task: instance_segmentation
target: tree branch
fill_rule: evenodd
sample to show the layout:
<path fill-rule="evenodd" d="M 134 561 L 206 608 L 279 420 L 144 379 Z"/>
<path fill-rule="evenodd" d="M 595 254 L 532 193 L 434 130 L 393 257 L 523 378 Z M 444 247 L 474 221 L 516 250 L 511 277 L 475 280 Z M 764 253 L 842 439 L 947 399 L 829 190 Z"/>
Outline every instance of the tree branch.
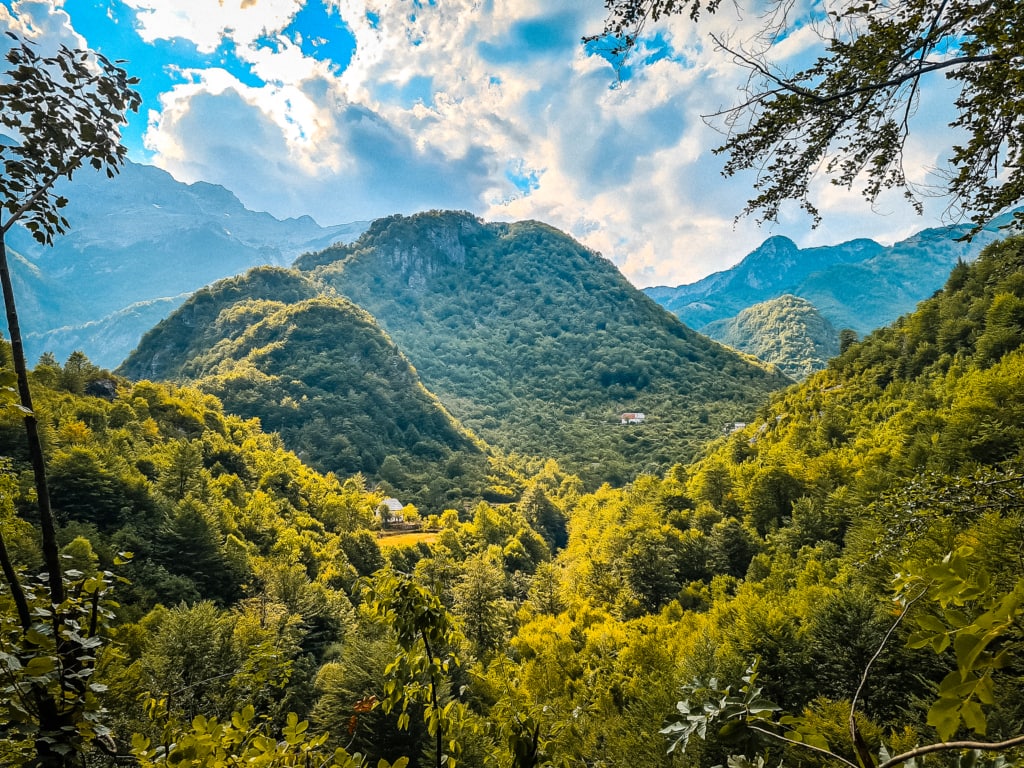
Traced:
<path fill-rule="evenodd" d="M 51 173 L 50 177 L 44 181 L 22 205 L 10 215 L 6 223 L 0 226 L 0 238 L 4 237 L 10 229 L 28 210 L 32 208 L 41 197 L 48 192 L 61 177 L 78 169 L 87 152 L 83 150 L 75 155 L 59 169 Z"/>
<path fill-rule="evenodd" d="M 10 587 L 12 599 L 15 604 L 23 631 L 27 632 L 32 627 L 31 615 L 28 602 L 17 574 L 9 555 L 2 532 L 0 532 L 0 566 Z"/>
<path fill-rule="evenodd" d="M 927 587 L 916 596 L 906 602 L 897 618 L 881 640 L 878 647 L 864 669 L 859 683 L 852 698 L 849 719 L 849 728 L 852 741 L 862 761 L 868 760 L 864 768 L 870 768 L 874 763 L 873 757 L 868 753 L 856 724 L 855 714 L 858 701 L 865 686 L 872 666 L 877 660 L 888 643 L 893 633 L 902 622 L 913 605 L 927 593 Z"/>
<path fill-rule="evenodd" d="M 738 60 L 740 64 L 752 69 L 780 87 L 779 89 L 804 97 L 818 105 L 822 105 L 841 100 L 862 93 L 874 92 L 901 85 L 909 81 L 919 79 L 922 75 L 966 64 L 1000 61 L 1002 57 L 992 54 L 959 57 L 937 62 L 928 62 L 922 61 L 912 69 L 882 82 L 871 83 L 842 90 L 836 93 L 823 96 L 790 80 L 773 73 L 767 66 L 750 55 L 730 47 L 719 36 L 711 35 L 711 39 L 718 47 Z M 750 99 L 748 103 L 760 100 L 760 95 Z"/>
<path fill-rule="evenodd" d="M 850 768 L 861 768 L 858 765 L 829 750 L 818 747 L 808 743 L 794 740 L 778 734 L 766 729 L 748 723 L 747 727 L 751 730 L 761 733 L 774 739 L 785 743 L 801 747 L 839 761 Z"/>
<path fill-rule="evenodd" d="M 1001 751 L 1024 745 L 1024 735 L 1020 735 L 1004 741 L 996 743 L 969 741 L 943 742 L 919 747 L 899 755 L 895 756 L 880 764 L 877 768 L 889 768 L 918 757 L 939 752 L 957 750 Z"/>

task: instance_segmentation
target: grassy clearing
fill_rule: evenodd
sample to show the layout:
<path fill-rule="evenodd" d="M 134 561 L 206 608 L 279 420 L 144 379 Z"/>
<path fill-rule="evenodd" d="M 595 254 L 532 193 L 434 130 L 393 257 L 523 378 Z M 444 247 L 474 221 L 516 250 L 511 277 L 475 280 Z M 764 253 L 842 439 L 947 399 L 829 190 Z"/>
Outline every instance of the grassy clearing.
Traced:
<path fill-rule="evenodd" d="M 434 532 L 409 532 L 390 535 L 386 534 L 378 540 L 379 546 L 400 547 L 413 546 L 421 542 L 431 545 L 438 537 L 438 533 Z"/>

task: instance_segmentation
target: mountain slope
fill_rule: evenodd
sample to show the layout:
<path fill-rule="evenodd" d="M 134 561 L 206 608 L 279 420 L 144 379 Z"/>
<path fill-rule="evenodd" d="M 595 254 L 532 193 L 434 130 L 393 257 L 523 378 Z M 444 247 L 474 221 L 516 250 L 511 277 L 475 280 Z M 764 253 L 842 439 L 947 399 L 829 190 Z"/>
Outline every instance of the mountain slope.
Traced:
<path fill-rule="evenodd" d="M 761 532 L 788 521 L 804 535 L 832 538 L 838 543 L 852 514 L 920 472 L 968 474 L 978 467 L 1021 458 L 1024 440 L 1024 238 L 1017 237 L 989 246 L 975 264 L 956 266 L 942 291 L 921 303 L 917 310 L 851 346 L 806 382 L 779 395 L 758 420 L 717 447 L 690 474 L 697 501 L 712 495 L 715 506 L 739 508 Z M 795 502 L 804 497 L 798 521 Z"/>
<path fill-rule="evenodd" d="M 356 242 L 302 257 L 295 263 L 371 312 L 413 362 L 427 387 L 438 394 L 455 415 L 490 443 L 511 451 L 562 459 L 591 482 L 624 482 L 640 471 L 652 471 L 688 458 L 704 439 L 719 432 L 725 422 L 747 418 L 768 393 L 788 380 L 694 333 L 629 284 L 612 264 L 557 230 L 539 223 L 488 224 L 466 213 L 434 212 L 379 220 Z M 622 412 L 644 412 L 645 423 L 625 428 L 619 424 Z"/>
<path fill-rule="evenodd" d="M 745 308 L 788 293 L 809 300 L 836 328 L 852 328 L 863 335 L 894 320 L 941 287 L 950 271 L 959 260 L 972 261 L 983 247 L 1005 235 L 999 229 L 1003 219 L 992 223 L 970 242 L 957 241 L 970 229 L 967 225 L 923 231 L 888 248 L 869 240 L 856 240 L 834 246 L 800 249 L 786 237 L 771 237 L 732 268 L 687 285 L 672 288 L 661 286 L 644 289 L 646 293 L 697 331 L 715 321 L 733 317 Z"/>
<path fill-rule="evenodd" d="M 705 326 L 701 332 L 722 343 L 778 366 L 784 374 L 801 381 L 812 373 L 825 367 L 828 359 L 839 353 L 839 332 L 809 301 L 786 294 L 778 298 L 760 303 L 743 310 L 734 318 L 715 321 Z"/>
<path fill-rule="evenodd" d="M 179 308 L 145 334 L 139 344 L 118 369 L 126 375 L 136 379 L 177 380 L 197 375 L 193 359 L 207 352 L 219 342 L 244 330 L 244 322 L 229 322 L 220 316 L 237 303 L 254 303 L 272 301 L 284 305 L 318 297 L 324 291 L 320 284 L 297 272 L 275 267 L 257 267 L 240 276 L 221 280 L 196 292 Z"/>
<path fill-rule="evenodd" d="M 279 432 L 287 446 L 315 468 L 347 476 L 360 472 L 386 482 L 404 499 L 435 513 L 465 497 L 479 497 L 484 493 L 487 464 L 484 446 L 467 433 L 421 384 L 414 369 L 368 314 L 294 271 L 266 267 L 201 290 L 147 335 L 118 371 L 130 377 L 186 380 L 221 399 L 227 411 L 249 418 L 258 417 L 265 430 Z"/>
<path fill-rule="evenodd" d="M 259 265 L 285 265 L 302 253 L 357 236 L 366 226 L 361 223 L 324 228 L 308 217 L 281 221 L 268 214 L 249 211 L 226 189 L 206 183 L 182 184 L 160 169 L 128 162 L 113 180 L 87 169 L 75 174 L 73 182 L 61 182 L 56 190 L 70 200 L 64 212 L 72 228 L 50 248 L 37 244 L 25 230 L 14 228 L 7 245 L 21 257 L 12 267 L 20 289 L 19 301 L 30 358 L 47 349 L 62 359 L 82 342 L 88 355 L 100 365 L 115 366 L 132 348 L 141 335 L 153 322 L 149 313 L 132 324 L 130 315 L 119 319 L 121 330 L 115 338 L 92 339 L 86 327 L 134 305 L 189 293 L 209 283 Z"/>
<path fill-rule="evenodd" d="M 164 319 L 187 299 L 189 294 L 185 293 L 174 296 L 137 302 L 99 319 L 74 326 L 65 326 L 47 331 L 26 334 L 27 343 L 34 349 L 41 349 L 53 352 L 58 358 L 65 357 L 75 350 L 104 350 L 97 353 L 97 363 L 106 368 L 112 367 L 138 344 L 141 334 Z"/>

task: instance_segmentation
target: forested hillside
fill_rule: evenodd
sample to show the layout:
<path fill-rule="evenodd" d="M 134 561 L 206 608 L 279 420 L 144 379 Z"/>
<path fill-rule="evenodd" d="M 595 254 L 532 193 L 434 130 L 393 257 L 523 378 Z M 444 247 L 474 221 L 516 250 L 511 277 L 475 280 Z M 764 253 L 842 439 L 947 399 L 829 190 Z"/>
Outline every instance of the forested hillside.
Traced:
<path fill-rule="evenodd" d="M 1022 452 L 1024 439 L 1024 241 L 1017 239 L 990 248 L 975 266 L 957 266 L 944 291 L 907 317 L 851 347 L 825 371 L 776 397 L 754 423 L 717 444 L 696 464 L 583 499 L 572 509 L 568 549 L 558 558 L 564 588 L 581 599 L 571 626 L 536 620 L 522 629 L 513 647 L 530 649 L 518 667 L 525 679 L 555 659 L 558 639 L 588 638 L 569 652 L 579 669 L 598 670 L 579 688 L 560 678 L 553 686 L 536 679 L 531 703 L 551 710 L 594 707 L 601 723 L 583 750 L 615 764 L 674 765 L 654 727 L 679 721 L 669 737 L 693 736 L 677 745 L 695 765 L 720 765 L 730 753 L 770 753 L 765 763 L 818 761 L 804 744 L 830 749 L 855 765 L 859 746 L 866 747 L 872 765 L 922 744 L 959 737 L 994 743 L 1022 732 L 1020 633 L 1024 576 L 1017 553 L 1024 517 Z M 768 722 L 777 717 L 766 700 L 793 716 L 782 730 Z M 851 708 L 856 711 L 860 746 L 849 741 Z M 709 712 L 734 723 L 721 735 Z M 984 650 L 999 636 L 1006 657 Z M 744 672 L 758 658 L 757 682 Z M 763 731 L 736 730 L 745 721 Z M 690 707 L 672 712 L 677 699 Z M 696 737 L 702 722 L 707 739 Z"/>
<path fill-rule="evenodd" d="M 722 343 L 775 365 L 785 374 L 798 381 L 825 367 L 829 359 L 839 353 L 840 345 L 840 333 L 809 301 L 787 294 L 778 298 L 757 304 L 742 311 L 736 317 L 712 322 L 705 326 L 701 332 Z"/>
<path fill-rule="evenodd" d="M 247 418 L 258 417 L 265 430 L 279 433 L 286 444 L 314 468 L 347 476 L 361 471 L 374 481 L 384 481 L 400 499 L 439 512 L 466 499 L 484 497 L 489 468 L 485 447 L 462 428 L 421 384 L 414 370 L 368 314 L 298 272 L 274 268 L 260 268 L 199 291 L 182 307 L 151 331 L 119 370 L 132 378 L 186 380 L 220 399 L 228 411 Z"/>
<path fill-rule="evenodd" d="M 33 611 L 48 610 L 36 580 L 27 576 L 43 562 L 32 520 L 35 508 L 19 410 L 0 410 L 0 489 L 0 555 L 6 574 L 0 593 L 0 665 L 5 693 L 0 699 L 0 764 L 19 765 L 32 757 L 39 703 L 66 687 L 57 707 L 67 723 L 79 721 L 79 736 L 47 734 L 54 744 L 78 745 L 104 764 L 90 737 L 103 736 L 100 746 L 129 755 L 134 731 L 159 743 L 177 728 L 178 738 L 196 715 L 230 717 L 232 712 L 255 706 L 261 723 L 285 724 L 289 709 L 308 715 L 318 699 L 318 723 L 334 725 L 331 706 L 352 707 L 344 685 L 379 694 L 386 662 L 399 651 L 394 639 L 359 607 L 363 578 L 387 565 L 451 587 L 473 562 L 486 563 L 501 577 L 487 588 L 501 588 L 506 573 L 519 573 L 516 589 L 524 595 L 529 576 L 565 539 L 565 519 L 556 502 L 577 487 L 553 462 L 494 468 L 506 491 L 524 498 L 522 505 L 493 508 L 481 503 L 462 524 L 456 511 L 428 521 L 430 533 L 380 540 L 383 492 L 369 489 L 363 477 L 316 473 L 255 422 L 226 414 L 217 398 L 194 389 L 115 379 L 78 354 L 63 366 L 44 360 L 32 374 L 69 597 L 52 620 L 28 636 L 19 626 L 12 585 L 21 583 Z M 373 712 L 359 728 L 375 753 L 416 753 L 420 731 L 395 739 L 397 717 Z M 457 540 L 466 548 L 462 564 L 430 558 L 427 541 Z M 448 605 L 470 622 L 478 619 L 467 596 Z M 54 646 L 55 631 L 75 633 Z M 470 553 L 495 548 L 488 560 Z M 354 743 L 340 730 L 335 743 Z"/>
<path fill-rule="evenodd" d="M 551 227 L 535 222 L 491 225 L 465 213 L 435 212 L 411 217 L 396 216 L 378 221 L 355 243 L 300 257 L 296 263 L 374 315 L 413 363 L 428 388 L 437 394 L 458 418 L 488 442 L 507 451 L 559 458 L 591 484 L 628 482 L 640 471 L 658 471 L 690 458 L 704 441 L 722 431 L 724 424 L 748 419 L 770 391 L 788 383 L 784 377 L 695 334 L 630 285 L 612 264 Z M 622 412 L 643 412 L 645 423 L 622 427 Z"/>
<path fill-rule="evenodd" d="M 142 766 L 214 765 L 236 757 L 262 767 L 462 764 L 466 766 L 696 766 L 769 764 L 894 766 L 908 761 L 1005 765 L 988 759 L 1002 751 L 1010 764 L 1022 757 L 1024 580 L 1019 552 L 1024 522 L 1024 238 L 990 247 L 975 265 L 958 265 L 943 291 L 892 326 L 850 346 L 828 369 L 777 395 L 748 426 L 710 445 L 699 461 L 588 494 L 552 460 L 496 465 L 494 479 L 513 502 L 433 515 L 412 539 L 375 537 L 377 501 L 362 479 L 317 474 L 251 422 L 226 414 L 215 397 L 194 390 L 111 379 L 79 357 L 62 367 L 46 361 L 34 373 L 70 592 L 53 614 L 35 586 L 28 596 L 45 621 L 23 633 L 9 588 L 2 595 L 4 684 L 17 695 L 2 700 L 0 759 L 18 765 L 34 751 L 32 694 L 51 702 L 57 690 L 77 730 L 51 737 L 100 764 L 131 752 Z M 0 529 L 10 561 L 31 570 L 39 561 L 18 411 L 3 410 L 2 450 L 9 456 Z M 76 616 L 91 617 L 75 624 L 73 643 L 57 646 L 47 638 Z M 131 583 L 115 585 L 97 569 L 112 569 Z M 116 551 L 134 549 L 130 564 L 117 566 Z M 109 727 L 99 747 L 90 737 Z"/>

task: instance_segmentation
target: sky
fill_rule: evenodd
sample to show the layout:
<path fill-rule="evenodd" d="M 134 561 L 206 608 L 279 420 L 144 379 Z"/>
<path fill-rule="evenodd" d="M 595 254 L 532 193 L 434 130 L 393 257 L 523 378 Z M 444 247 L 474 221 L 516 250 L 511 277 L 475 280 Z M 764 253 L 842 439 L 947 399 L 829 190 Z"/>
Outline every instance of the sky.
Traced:
<path fill-rule="evenodd" d="M 771 226 L 736 217 L 751 192 L 751 176 L 722 177 L 723 158 L 711 153 L 725 138 L 701 118 L 736 103 L 745 73 L 710 41 L 709 33 L 753 34 L 762 20 L 729 4 L 696 26 L 683 16 L 648 26 L 643 42 L 619 71 L 601 45 L 582 45 L 581 37 L 602 31 L 606 11 L 601 0 L 0 0 L 0 30 L 13 29 L 45 46 L 57 41 L 98 50 L 141 79 L 142 108 L 123 131 L 131 160 L 161 167 L 182 182 L 204 181 L 225 186 L 249 208 L 282 218 L 309 214 L 324 226 L 434 209 L 465 209 L 489 221 L 540 220 L 567 232 L 612 261 L 636 287 L 685 284 L 731 266 L 771 235 L 786 235 L 805 248 L 869 236 L 886 245 L 944 221 L 947 200 L 927 199 L 922 217 L 895 192 L 870 206 L 857 192 L 816 181 L 813 194 L 824 220 L 818 228 L 794 204 Z M 907 157 L 909 178 L 925 185 L 949 153 L 949 96 L 940 80 L 923 92 Z M 781 64 L 796 65 L 814 53 L 815 38 L 800 24 L 772 53 Z"/>

